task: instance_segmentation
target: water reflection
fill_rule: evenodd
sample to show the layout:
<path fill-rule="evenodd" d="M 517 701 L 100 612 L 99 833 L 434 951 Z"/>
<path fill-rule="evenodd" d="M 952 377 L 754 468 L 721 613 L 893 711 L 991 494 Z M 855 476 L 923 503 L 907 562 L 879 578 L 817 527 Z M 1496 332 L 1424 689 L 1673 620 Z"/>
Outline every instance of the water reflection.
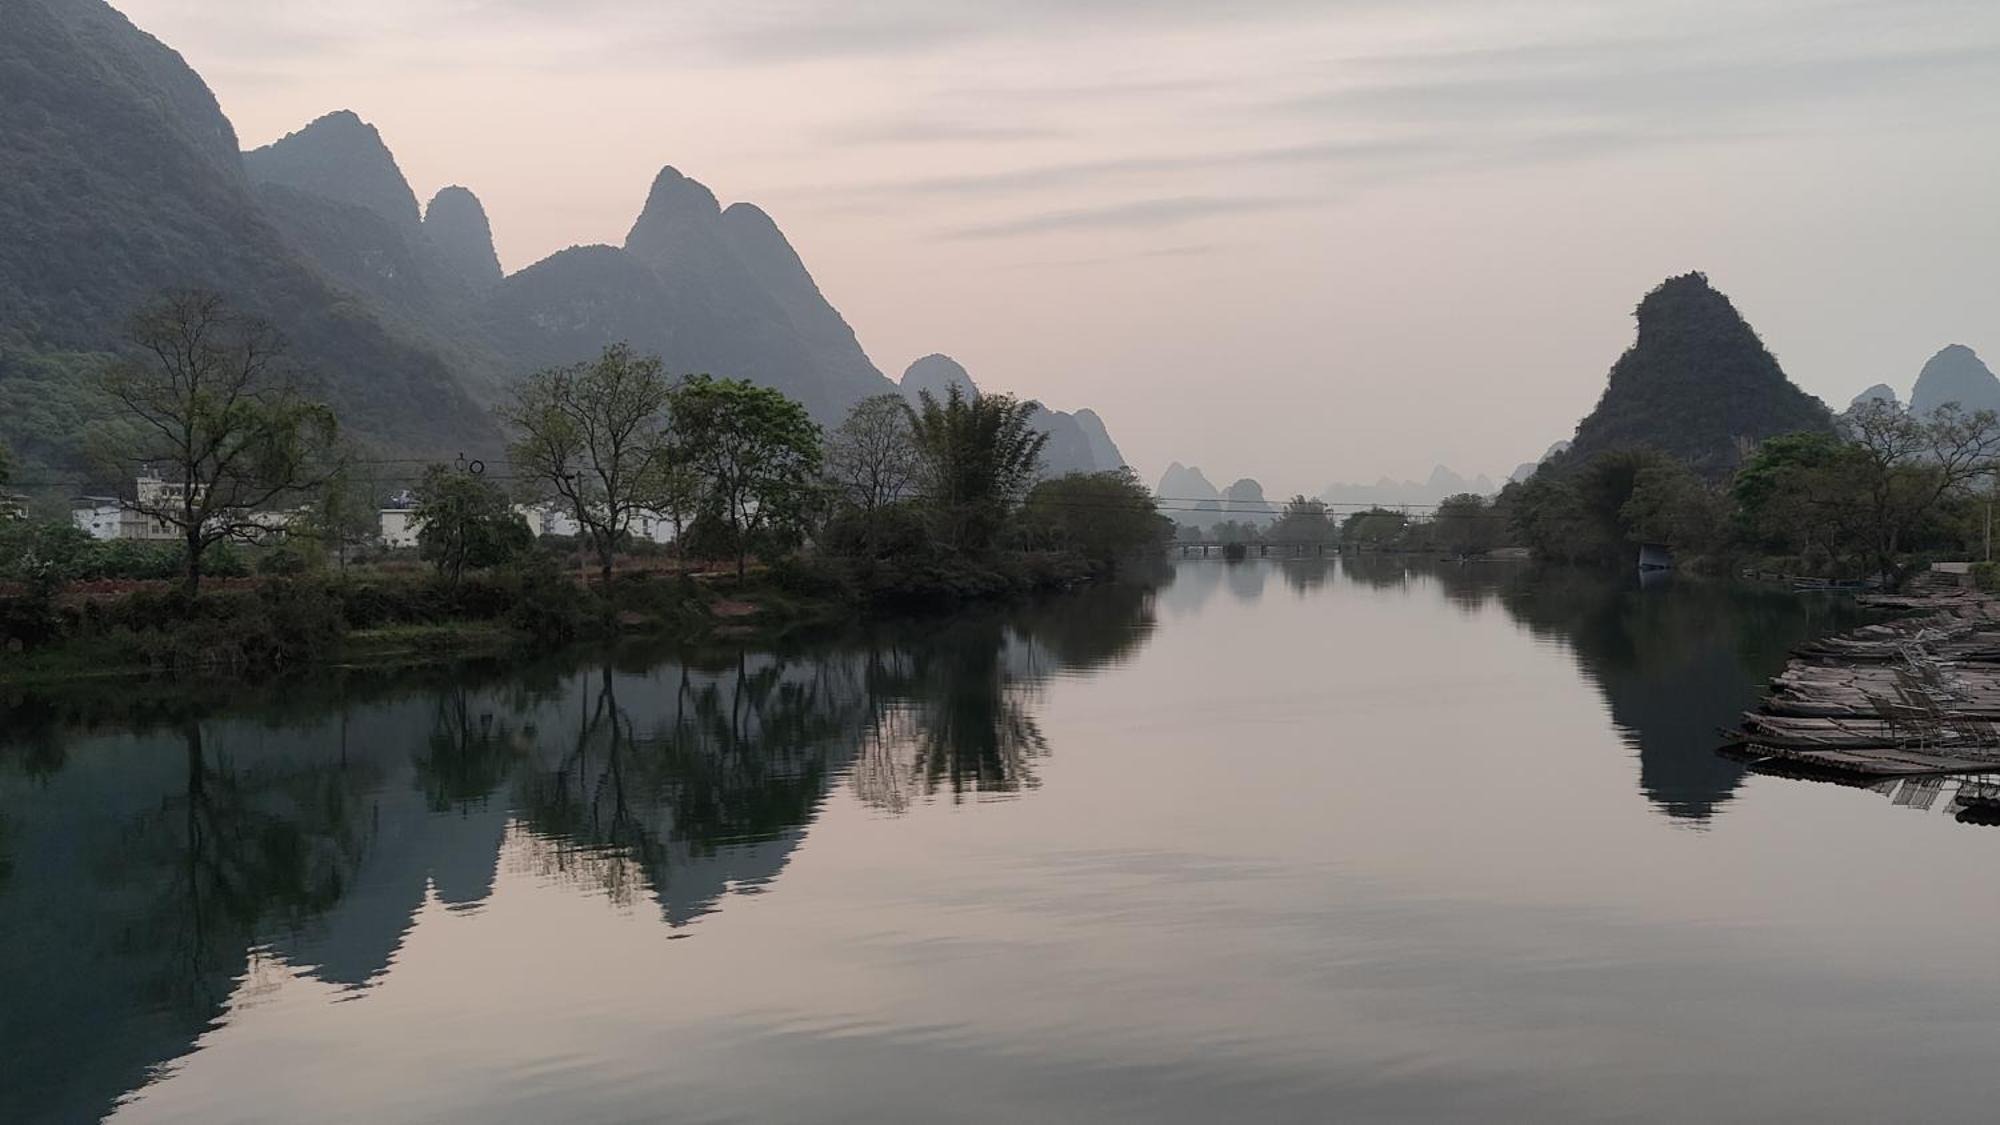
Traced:
<path fill-rule="evenodd" d="M 478 910 L 492 894 L 501 860 L 627 907 L 650 901 L 670 927 L 681 927 L 778 877 L 833 788 L 845 783 L 875 809 L 900 814 L 929 799 L 998 798 L 1034 789 L 1036 763 L 1052 751 L 1030 707 L 1047 678 L 1126 659 L 1153 629 L 1153 594 L 1137 588 L 1095 592 L 1086 599 L 772 652 L 634 650 L 525 668 L 480 666 L 401 673 L 343 672 L 228 701 L 177 691 L 77 691 L 0 700 L 0 1050 L 11 1076 L 0 1088 L 0 1120 L 93 1120 L 181 1056 L 262 976 L 298 973 L 358 994 L 386 975 L 429 896 L 452 910 Z"/>
<path fill-rule="evenodd" d="M 1640 790 L 1670 817 L 1698 824 L 1711 818 L 1742 783 L 1747 767 L 1716 754 L 1721 731 L 1734 726 L 1743 711 L 1755 705 L 1796 644 L 1860 620 L 1851 601 L 1728 582 L 1655 576 L 1642 583 L 1640 576 L 1509 564 L 1414 563 L 1393 557 L 1360 555 L 1342 559 L 1342 573 L 1348 580 L 1376 589 L 1405 585 L 1418 574 L 1453 605 L 1472 613 L 1497 602 L 1511 618 L 1538 636 L 1558 641 L 1574 654 L 1580 671 L 1603 696 L 1612 719 L 1638 753 Z"/>

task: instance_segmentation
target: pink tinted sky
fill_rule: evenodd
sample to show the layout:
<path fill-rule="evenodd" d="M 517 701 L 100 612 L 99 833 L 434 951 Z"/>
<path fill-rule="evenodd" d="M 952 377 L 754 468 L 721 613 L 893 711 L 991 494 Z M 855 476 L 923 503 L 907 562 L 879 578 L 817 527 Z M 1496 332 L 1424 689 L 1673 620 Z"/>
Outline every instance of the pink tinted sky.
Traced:
<path fill-rule="evenodd" d="M 1541 0 L 1274 0 L 1251 7 L 1196 0 L 576 0 L 115 0 L 134 21 L 180 50 L 211 84 L 247 146 L 265 143 L 331 109 L 351 108 L 380 128 L 420 195 L 460 182 L 483 197 L 509 271 L 573 243 L 620 242 L 662 163 L 772 212 L 887 374 L 932 350 L 954 354 L 984 386 L 1098 410 L 1149 481 L 1172 459 L 1202 465 L 1217 482 L 1255 475 L 1275 494 L 1384 475 L 1421 478 L 1437 463 L 1498 476 L 1570 432 L 1631 335 L 1630 308 L 1661 277 L 1698 268 L 1735 299 L 1798 383 L 1837 406 L 1876 381 L 1905 391 L 1926 356 L 1951 341 L 2000 354 L 2000 97 L 2000 5 L 1949 0 L 1699 0 L 1673 5 Z"/>

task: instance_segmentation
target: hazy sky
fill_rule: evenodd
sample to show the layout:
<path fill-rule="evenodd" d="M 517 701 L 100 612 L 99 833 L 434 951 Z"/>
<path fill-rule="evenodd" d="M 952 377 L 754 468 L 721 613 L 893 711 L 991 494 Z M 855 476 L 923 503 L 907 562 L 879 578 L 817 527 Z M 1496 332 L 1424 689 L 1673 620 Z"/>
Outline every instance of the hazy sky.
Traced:
<path fill-rule="evenodd" d="M 573 243 L 621 241 L 662 163 L 772 212 L 885 373 L 933 350 L 954 354 L 984 386 L 1097 409 L 1149 482 L 1172 458 L 1201 465 L 1217 483 L 1252 474 L 1274 493 L 1381 475 L 1423 477 L 1435 463 L 1498 475 L 1572 431 L 1631 335 L 1630 309 L 1663 276 L 1700 268 L 1737 302 L 1796 381 L 1836 406 L 1875 381 L 1906 389 L 1927 355 L 1959 341 L 2000 362 L 2000 4 L 1987 0 L 1708 0 L 1632 3 L 1544 0 L 1154 0 L 113 0 L 204 73 L 248 148 L 337 107 L 378 124 L 419 194 L 462 182 L 485 200 L 509 271 Z"/>

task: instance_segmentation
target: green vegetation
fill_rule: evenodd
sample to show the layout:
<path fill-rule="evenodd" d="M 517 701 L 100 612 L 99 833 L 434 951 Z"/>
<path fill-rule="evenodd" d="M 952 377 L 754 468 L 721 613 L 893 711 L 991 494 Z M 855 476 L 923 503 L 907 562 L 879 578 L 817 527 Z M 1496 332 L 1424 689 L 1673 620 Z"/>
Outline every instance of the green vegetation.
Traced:
<path fill-rule="evenodd" d="M 498 411 L 501 420 L 515 432 L 510 451 L 515 469 L 526 477 L 531 491 L 561 501 L 599 561 L 601 589 L 609 590 L 616 552 L 642 509 L 662 503 L 663 472 L 670 459 L 667 411 L 674 389 L 657 357 L 640 357 L 623 344 L 606 348 L 598 361 L 544 370 L 515 385 L 512 402 Z"/>
<path fill-rule="evenodd" d="M 1325 503 L 1296 494 L 1286 505 L 1268 532 L 1267 538 L 1273 543 L 1322 545 L 1339 541 L 1338 531 Z"/>
<path fill-rule="evenodd" d="M 739 578 L 745 574 L 752 546 L 768 553 L 781 553 L 803 539 L 808 529 L 820 463 L 820 433 L 803 406 L 777 391 L 740 380 L 716 380 L 704 375 L 690 378 L 671 393 L 674 458 L 692 468 L 701 483 L 701 512 L 728 526 Z"/>
<path fill-rule="evenodd" d="M 955 385 L 941 402 L 925 390 L 910 418 L 921 486 L 935 537 L 946 550 L 979 553 L 989 550 L 998 540 L 1009 515 L 1035 479 L 1048 438 L 1032 427 L 1037 404 L 1021 402 L 1007 395 L 977 395 L 969 398 Z"/>
<path fill-rule="evenodd" d="M 1627 563 L 1639 543 L 1663 543 L 1684 557 L 1763 557 L 1774 561 L 1760 569 L 1829 577 L 1876 578 L 1899 585 L 1926 556 L 1983 554 L 1984 518 L 2000 468 L 2000 417 L 1985 411 L 1969 414 L 1950 405 L 1922 417 L 1885 399 L 1859 401 L 1841 420 L 1836 435 L 1813 430 L 1774 437 L 1758 445 L 1726 485 L 1709 483 L 1683 462 L 1653 449 L 1610 451 L 1554 472 L 1546 470 L 1502 493 L 1520 539 L 1543 557 L 1602 563 Z"/>
<path fill-rule="evenodd" d="M 174 533 L 170 540 L 97 540 L 70 524 L 19 520 L 0 527 L 0 648 L 12 654 L 0 678 L 120 671 L 267 673 L 322 659 L 530 642 L 544 644 L 611 632 L 766 631 L 892 609 L 935 607 L 1055 589 L 1111 574 L 1129 555 L 1157 548 L 1169 528 L 1131 472 L 1074 475 L 1036 484 L 1045 437 L 1029 426 L 1035 407 L 1001 395 L 924 400 L 918 410 L 879 397 L 861 402 L 835 434 L 831 462 L 804 406 L 767 387 L 697 375 L 672 381 L 658 359 L 613 346 L 594 362 L 550 369 L 525 378 L 498 416 L 514 430 L 513 470 L 524 500 L 557 503 L 581 531 L 574 539 L 535 538 L 507 491 L 471 463 L 425 469 L 409 517 L 428 576 L 369 545 L 379 527 L 380 482 L 362 477 L 362 458 L 336 446 L 332 412 L 297 395 L 271 330 L 204 292 L 170 292 L 134 321 L 135 359 L 113 364 L 99 385 L 118 422 L 152 438 L 138 449 L 159 474 L 119 503 Z M 577 581 L 567 563 L 573 549 L 596 559 L 596 582 Z M 666 516 L 678 531 L 671 560 L 653 539 Z M 733 562 L 726 574 L 702 571 L 696 560 Z M 132 472 L 124 459 L 106 473 Z"/>
<path fill-rule="evenodd" d="M 1613 566 L 1633 560 L 1639 543 L 1665 544 L 1684 554 L 1709 555 L 1724 546 L 1725 522 L 1723 492 L 1700 478 L 1687 465 L 1666 454 L 1644 449 L 1613 451 L 1597 455 L 1570 473 L 1543 472 L 1502 492 L 1511 507 L 1514 530 L 1540 557 Z"/>
<path fill-rule="evenodd" d="M 218 542 L 261 534 L 269 528 L 259 518 L 282 502 L 304 499 L 328 478 L 336 424 L 327 407 L 301 399 L 289 381 L 283 342 L 266 323 L 232 312 L 216 294 L 190 290 L 165 293 L 135 316 L 130 338 L 144 359 L 122 362 L 107 371 L 103 387 L 126 419 L 137 422 L 145 440 L 115 464 L 164 471 L 173 488 L 127 500 L 129 509 L 178 532 L 185 546 L 183 580 L 188 595 L 199 593 L 204 555 Z"/>
<path fill-rule="evenodd" d="M 457 472 L 444 465 L 431 465 L 425 472 L 420 491 L 421 499 L 415 511 L 420 557 L 434 565 L 439 576 L 456 586 L 468 569 L 490 569 L 507 563 L 533 545 L 533 534 L 525 522 L 512 508 L 504 490 L 476 476 Z"/>
<path fill-rule="evenodd" d="M 1693 273 L 1668 279 L 1646 295 L 1636 309 L 1637 339 L 1610 370 L 1607 386 L 1597 406 L 1579 425 L 1570 451 L 1558 459 L 1579 466 L 1604 453 L 1644 447 L 1665 453 L 1709 480 L 1723 480 L 1738 466 L 1744 449 L 1766 438 L 1799 431 L 1832 432 L 1834 421 L 1824 405 L 1792 384 L 1754 331 L 1726 296 L 1712 288 L 1703 274 Z"/>
<path fill-rule="evenodd" d="M 844 421 L 828 437 L 825 453 L 825 470 L 828 481 L 837 490 L 840 500 L 856 509 L 870 513 L 906 498 L 915 484 L 918 464 L 909 408 L 901 395 L 887 394 L 869 397 L 854 406 Z"/>
<path fill-rule="evenodd" d="M 1142 549 L 1156 549 L 1169 539 L 1172 523 L 1157 513 L 1152 496 L 1129 467 L 1115 471 L 1071 474 L 1038 483 L 1027 495 L 1020 518 L 1024 541 L 1040 549 L 1076 553 L 1097 566 L 1112 568 L 1122 558 Z"/>

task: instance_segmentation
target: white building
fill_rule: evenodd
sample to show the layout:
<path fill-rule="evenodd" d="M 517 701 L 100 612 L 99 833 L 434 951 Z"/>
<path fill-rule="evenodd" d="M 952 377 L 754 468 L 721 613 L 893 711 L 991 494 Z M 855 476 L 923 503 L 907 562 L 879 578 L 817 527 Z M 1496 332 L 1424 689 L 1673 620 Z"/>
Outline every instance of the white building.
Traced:
<path fill-rule="evenodd" d="M 98 540 L 176 541 L 182 537 L 179 529 L 126 506 L 124 502 L 114 497 L 81 497 L 72 503 L 72 521 L 76 526 Z"/>
<path fill-rule="evenodd" d="M 384 546 L 392 549 L 418 547 L 421 527 L 414 501 L 404 492 L 380 510 L 380 539 Z M 536 538 L 548 536 L 574 537 L 582 533 L 575 516 L 561 506 L 546 504 L 515 504 L 512 509 L 525 523 Z M 656 513 L 642 511 L 634 515 L 629 529 L 632 536 L 664 545 L 674 542 L 673 524 L 670 518 Z"/>
<path fill-rule="evenodd" d="M 392 549 L 413 548 L 419 546 L 418 533 L 420 529 L 414 508 L 387 507 L 380 510 L 380 538 L 384 546 Z"/>
<path fill-rule="evenodd" d="M 186 485 L 165 481 L 148 473 L 135 478 L 134 501 L 130 504 L 116 497 L 86 496 L 72 502 L 72 520 L 75 526 L 99 540 L 125 540 L 176 542 L 184 538 L 181 529 L 138 510 L 142 507 L 171 510 L 180 506 L 186 498 Z M 262 511 L 249 513 L 245 521 L 258 527 L 257 539 L 280 537 L 300 513 L 296 511 Z"/>

